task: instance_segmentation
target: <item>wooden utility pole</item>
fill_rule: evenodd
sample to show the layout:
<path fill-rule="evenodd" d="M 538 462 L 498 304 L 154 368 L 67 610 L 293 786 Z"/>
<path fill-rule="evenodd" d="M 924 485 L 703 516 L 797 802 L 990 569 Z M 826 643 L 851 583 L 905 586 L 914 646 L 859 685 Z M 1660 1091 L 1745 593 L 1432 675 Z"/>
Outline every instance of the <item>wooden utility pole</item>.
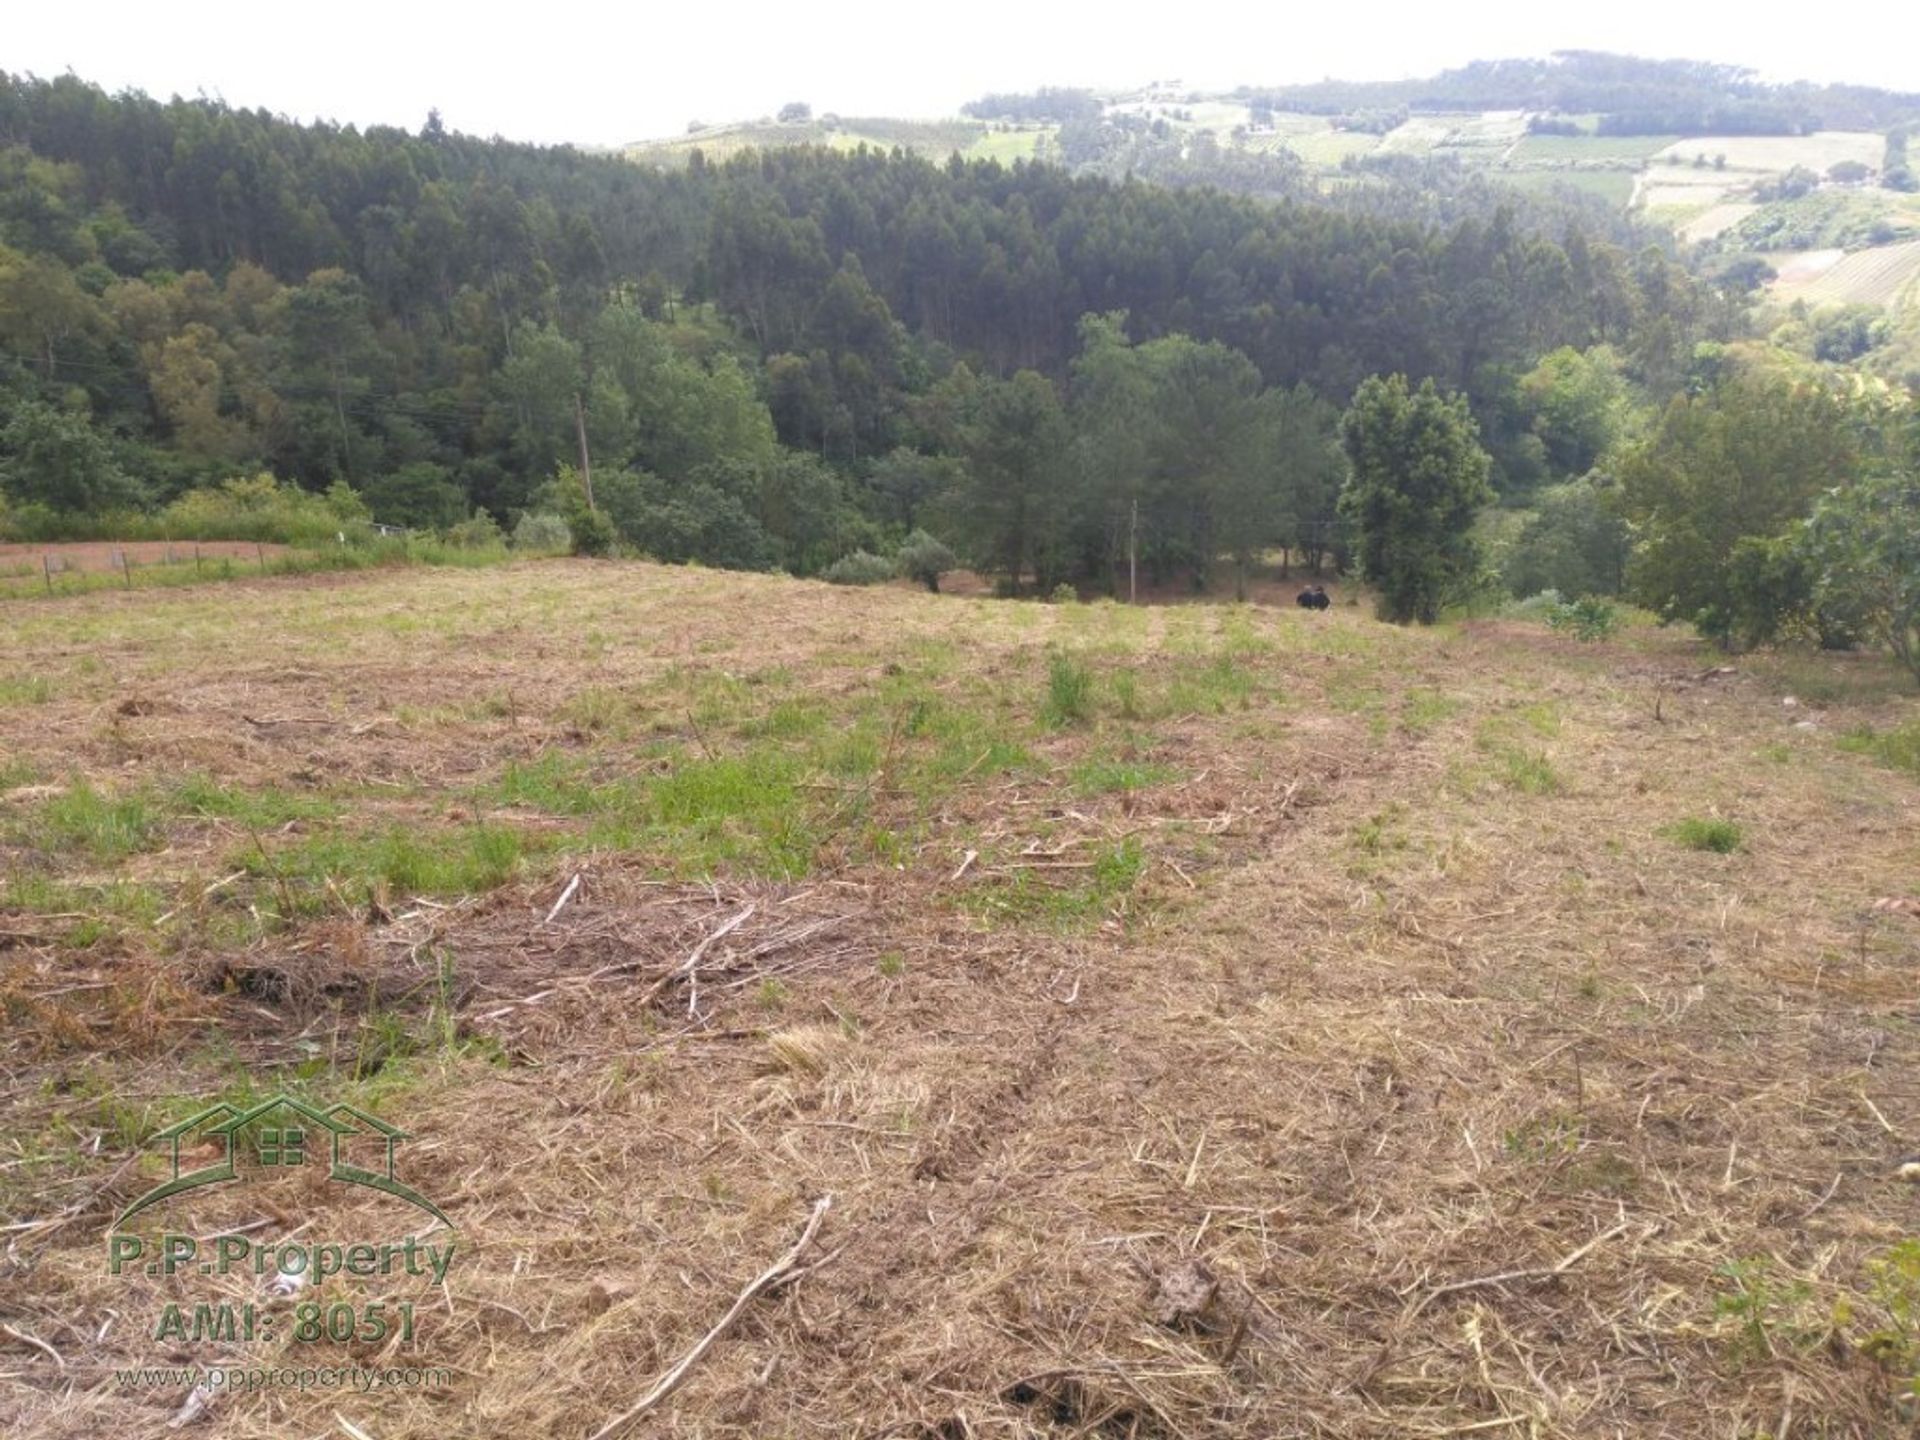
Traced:
<path fill-rule="evenodd" d="M 584 409 L 580 396 L 576 392 L 575 401 L 576 426 L 580 456 L 580 468 L 587 506 L 590 512 L 597 513 L 592 484 L 589 447 L 584 418 Z"/>

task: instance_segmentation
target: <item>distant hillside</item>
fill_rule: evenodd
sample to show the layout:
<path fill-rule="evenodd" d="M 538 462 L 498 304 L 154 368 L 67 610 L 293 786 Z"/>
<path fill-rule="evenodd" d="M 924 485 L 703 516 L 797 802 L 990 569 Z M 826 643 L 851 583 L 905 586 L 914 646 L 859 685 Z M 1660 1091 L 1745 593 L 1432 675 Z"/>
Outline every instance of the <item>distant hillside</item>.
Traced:
<path fill-rule="evenodd" d="M 647 163 L 670 166 L 685 165 L 696 150 L 710 161 L 724 159 L 743 150 L 815 145 L 849 151 L 863 146 L 884 151 L 897 149 L 939 161 L 956 152 L 970 159 L 1032 159 L 1045 138 L 1042 128 L 958 118 L 925 121 L 882 117 L 824 117 L 785 121 L 767 119 L 711 125 L 693 124 L 683 136 L 634 142 L 623 149 L 628 158 Z"/>
<path fill-rule="evenodd" d="M 1383 82 L 1323 81 L 1315 84 L 1242 89 L 1239 98 L 1283 110 L 1329 115 L 1399 109 L 1414 111 L 1512 110 L 1596 115 L 1601 134 L 1803 134 L 1818 130 L 1879 130 L 1920 118 L 1920 95 L 1850 85 L 1768 84 L 1741 67 L 1689 60 L 1652 60 L 1588 51 L 1565 51 L 1551 58 L 1480 61 L 1424 79 Z"/>
<path fill-rule="evenodd" d="M 1908 158 L 1907 134 L 1920 128 L 1920 95 L 1849 85 L 1771 84 L 1734 65 L 1570 51 L 1546 59 L 1488 60 L 1416 80 L 1241 88 L 1212 94 L 1164 81 L 1127 91 L 1052 88 L 981 96 L 952 119 L 925 121 L 802 116 L 692 129 L 687 135 L 630 146 L 628 156 L 656 165 L 684 165 L 696 150 L 716 161 L 748 148 L 904 149 L 924 157 L 1051 161 L 1076 174 L 1187 185 L 1442 223 L 1511 203 L 1522 225 L 1554 232 L 1572 212 L 1626 240 L 1642 222 L 1673 233 L 1713 272 L 1778 278 L 1778 295 L 1895 305 L 1906 292 L 1908 243 L 1920 234 L 1920 187 Z M 1801 280 L 1812 267 L 1834 274 L 1811 293 Z M 1836 258 L 1855 253 L 1861 264 L 1835 267 Z"/>

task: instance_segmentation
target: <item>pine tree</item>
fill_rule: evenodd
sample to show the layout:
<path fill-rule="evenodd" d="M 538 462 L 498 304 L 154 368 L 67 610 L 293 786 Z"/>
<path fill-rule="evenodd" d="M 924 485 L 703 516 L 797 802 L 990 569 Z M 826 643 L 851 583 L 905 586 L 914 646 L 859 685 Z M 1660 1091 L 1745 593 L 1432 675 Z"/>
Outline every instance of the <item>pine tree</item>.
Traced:
<path fill-rule="evenodd" d="M 1494 498 L 1488 479 L 1490 459 L 1478 442 L 1477 429 L 1462 396 L 1441 394 L 1429 379 L 1411 392 L 1404 376 L 1372 377 L 1362 383 L 1342 421 L 1341 434 L 1350 472 L 1340 499 L 1340 512 L 1355 531 L 1356 552 L 1365 578 L 1377 589 L 1381 619 L 1433 623 L 1448 595 L 1473 572 L 1478 556 L 1470 532 L 1476 511 Z"/>

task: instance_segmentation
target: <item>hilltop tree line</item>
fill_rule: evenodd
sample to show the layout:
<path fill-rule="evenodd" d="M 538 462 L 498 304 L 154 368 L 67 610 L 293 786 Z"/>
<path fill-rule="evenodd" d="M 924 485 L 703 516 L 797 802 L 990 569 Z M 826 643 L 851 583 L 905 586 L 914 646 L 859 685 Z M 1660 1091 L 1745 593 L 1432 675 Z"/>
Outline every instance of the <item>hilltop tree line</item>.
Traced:
<path fill-rule="evenodd" d="M 1244 528 L 1222 521 L 1257 454 L 1291 455 L 1300 426 L 1273 441 L 1272 412 L 1331 413 L 1372 373 L 1430 377 L 1467 396 L 1505 491 L 1553 478 L 1519 383 L 1542 353 L 1609 344 L 1633 383 L 1664 395 L 1683 382 L 1693 343 L 1737 326 L 1737 310 L 1655 247 L 1629 251 L 1572 223 L 1559 235 L 1495 205 L 1446 224 L 1067 175 L 1056 168 L 797 149 L 661 173 L 609 157 L 461 137 L 432 117 L 420 132 L 300 124 L 215 103 L 111 95 L 66 77 L 0 80 L 0 472 L 13 476 L 15 518 L 161 503 L 198 484 L 264 469 L 314 492 L 351 485 L 384 522 L 435 526 L 480 510 L 507 524 L 551 499 L 556 478 L 586 447 L 615 523 L 673 556 L 817 570 L 842 546 L 881 542 L 915 518 L 891 499 L 906 473 L 941 476 L 950 501 L 1011 479 L 994 427 L 1029 425 L 1046 465 L 1029 461 L 1041 516 L 1071 515 L 1063 531 L 1022 524 L 1019 550 L 982 532 L 968 505 L 947 504 L 952 531 L 1012 581 L 1113 578 L 1112 501 L 1082 484 L 1089 450 L 1134 454 L 1120 440 L 1088 433 L 1101 357 L 1126 349 L 1148 370 L 1180 352 L 1203 384 L 1253 408 L 1229 440 L 1193 420 L 1191 446 L 1227 450 L 1181 469 L 1164 457 L 1140 461 L 1137 553 L 1155 565 L 1225 556 Z M 1061 442 L 1047 406 L 1073 421 Z"/>
<path fill-rule="evenodd" d="M 1879 130 L 1920 117 L 1920 95 L 1855 85 L 1764 82 L 1742 67 L 1687 60 L 1660 60 L 1578 50 L 1559 52 L 1549 59 L 1479 61 L 1423 79 L 1380 82 L 1330 81 L 1238 92 L 1266 108 L 1332 115 L 1395 111 L 1527 110 L 1599 115 L 1598 131 L 1608 134 L 1804 134 L 1823 129 Z"/>

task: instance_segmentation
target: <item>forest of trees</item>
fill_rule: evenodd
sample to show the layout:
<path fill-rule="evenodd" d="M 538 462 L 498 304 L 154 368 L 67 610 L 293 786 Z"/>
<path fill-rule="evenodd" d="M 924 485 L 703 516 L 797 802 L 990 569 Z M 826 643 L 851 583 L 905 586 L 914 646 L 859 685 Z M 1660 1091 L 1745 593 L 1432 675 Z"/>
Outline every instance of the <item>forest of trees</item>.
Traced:
<path fill-rule="evenodd" d="M 1505 490 L 1553 479 L 1518 380 L 1551 349 L 1610 344 L 1634 381 L 1664 395 L 1682 380 L 1695 340 L 1731 332 L 1733 302 L 1699 286 L 1657 246 L 1630 251 L 1577 225 L 1552 235 L 1538 214 L 1489 202 L 1449 223 L 1069 176 L 1054 168 L 793 149 L 662 173 L 605 157 L 460 137 L 431 119 L 419 134 L 299 124 L 210 102 L 112 95 L 66 77 L 0 80 L 0 383 L 10 414 L 0 454 L 69 440 L 67 511 L 162 503 L 197 484 L 263 469 L 315 492 L 346 482 L 389 524 L 448 524 L 478 507 L 510 526 L 575 458 L 582 428 L 609 497 L 631 476 L 628 538 L 643 544 L 649 514 L 701 512 L 742 543 L 668 550 L 811 570 L 907 521 L 887 487 L 919 463 L 977 497 L 997 471 L 982 427 L 1046 422 L 999 403 L 1003 384 L 1074 419 L 1071 453 L 1116 452 L 1130 442 L 1093 432 L 1091 332 L 1154 363 L 1181 344 L 1270 411 L 1339 407 L 1374 372 L 1433 378 L 1467 395 Z M 1112 545 L 1087 538 L 1111 520 L 1074 505 L 1072 538 L 1031 534 L 1024 577 L 1110 573 Z M 1216 517 L 1156 501 L 1142 510 L 1140 549 L 1158 568 L 1230 531 Z M 1262 531 L 1276 535 L 1303 504 L 1330 519 L 1332 495 L 1301 502 L 1299 482 L 1273 478 Z M 41 487 L 11 523 L 57 525 L 63 497 Z M 1297 425 L 1272 439 L 1265 475 L 1299 442 Z M 829 533 L 788 534 L 796 514 Z"/>
<path fill-rule="evenodd" d="M 1732 644 L 1812 628 L 1832 644 L 1895 634 L 1915 457 L 1910 398 L 1754 358 L 1746 284 L 1710 283 L 1615 218 L 1390 163 L 1333 194 L 1270 200 L 1232 193 L 1231 162 L 1192 149 L 1157 179 L 799 147 L 659 172 L 613 157 L 460 137 L 431 116 L 420 132 L 302 124 L 209 102 L 108 95 L 80 81 L 0 78 L 0 531 L 37 538 L 215 524 L 225 504 L 324 534 L 358 521 L 484 535 L 502 527 L 675 561 L 871 577 L 894 563 L 934 586 L 944 564 L 967 562 L 1012 591 L 1069 584 L 1123 594 L 1134 583 L 1242 584 L 1265 555 L 1359 565 L 1392 617 L 1422 619 L 1501 580 L 1514 592 L 1627 593 Z M 1493 552 L 1468 533 L 1489 500 L 1525 517 Z"/>

